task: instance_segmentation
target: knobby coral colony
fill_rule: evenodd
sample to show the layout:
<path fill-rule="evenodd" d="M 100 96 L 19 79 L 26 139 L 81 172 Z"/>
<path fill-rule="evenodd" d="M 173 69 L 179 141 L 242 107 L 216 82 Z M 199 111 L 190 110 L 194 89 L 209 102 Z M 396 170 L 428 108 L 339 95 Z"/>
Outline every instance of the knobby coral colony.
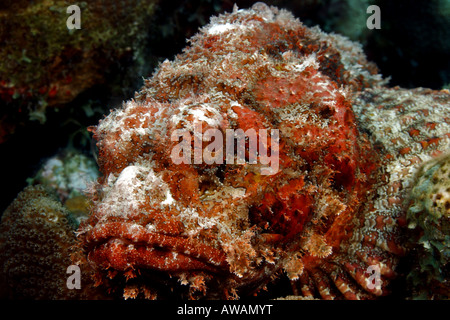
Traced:
<path fill-rule="evenodd" d="M 189 298 L 233 298 L 256 294 L 285 273 L 291 281 L 294 294 L 307 297 L 361 299 L 387 295 L 389 279 L 395 278 L 399 257 L 405 254 L 403 231 L 406 210 L 402 202 L 411 185 L 413 172 L 424 162 L 444 152 L 449 147 L 449 91 L 389 89 L 374 65 L 367 61 L 359 45 L 337 35 L 326 34 L 317 28 L 308 28 L 286 11 L 259 3 L 247 10 L 237 10 L 214 18 L 191 39 L 188 47 L 172 61 L 164 61 L 133 100 L 127 101 L 121 109 L 113 111 L 93 130 L 98 141 L 100 169 L 103 175 L 92 189 L 93 208 L 91 216 L 79 229 L 78 243 L 95 269 L 97 284 L 126 297 L 164 298 L 173 295 Z M 229 164 L 225 158 L 223 164 L 174 164 L 170 153 L 178 142 L 171 139 L 173 132 L 179 128 L 194 134 L 194 123 L 202 123 L 201 130 L 254 129 L 279 130 L 279 171 L 271 175 L 261 175 L 262 164 Z M 264 151 L 275 152 L 275 145 L 269 140 Z M 379 271 L 381 282 L 374 282 L 373 273 L 367 270 Z"/>

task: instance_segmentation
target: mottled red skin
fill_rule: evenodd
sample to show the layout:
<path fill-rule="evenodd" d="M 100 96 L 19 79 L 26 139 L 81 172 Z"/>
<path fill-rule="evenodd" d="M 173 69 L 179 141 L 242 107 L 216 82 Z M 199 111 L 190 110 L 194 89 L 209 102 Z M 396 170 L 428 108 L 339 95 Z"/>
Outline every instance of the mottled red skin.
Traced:
<path fill-rule="evenodd" d="M 164 268 L 157 268 L 166 271 L 174 271 L 195 269 L 205 269 L 209 271 L 216 271 L 221 267 L 226 267 L 226 263 L 224 254 L 216 249 L 197 242 L 166 235 L 149 233 L 144 230 L 135 231 L 131 234 L 127 228 L 126 224 L 118 222 L 103 224 L 101 228 L 95 230 L 89 235 L 90 241 L 98 243 L 107 240 L 101 247 L 96 247 L 89 256 L 90 260 L 105 267 L 112 268 L 116 270 L 125 271 L 132 265 L 137 268 L 144 267 L 150 267 L 156 265 L 164 266 Z M 156 247 L 165 248 L 169 248 L 181 254 L 176 263 L 165 265 L 160 262 L 164 259 L 168 252 L 154 250 Z M 212 256 L 213 261 L 210 263 L 205 263 L 201 260 L 210 260 Z M 129 240 L 128 243 L 124 241 L 114 242 L 115 239 Z M 129 243 L 134 243 L 133 249 L 128 247 Z"/>
<path fill-rule="evenodd" d="M 366 201 L 378 181 L 382 158 L 379 152 L 359 130 L 349 98 L 338 90 L 343 85 L 358 91 L 371 83 L 362 76 L 352 79 L 339 58 L 339 52 L 325 42 L 309 38 L 309 30 L 302 26 L 288 32 L 275 23 L 265 23 L 257 14 L 245 19 L 262 22 L 262 27 L 230 49 L 225 38 L 205 33 L 177 59 L 178 65 L 191 63 L 206 56 L 210 64 L 219 63 L 214 60 L 231 51 L 247 53 L 248 61 L 240 60 L 216 78 L 205 80 L 210 75 L 197 70 L 168 75 L 161 71 L 148 81 L 129 111 L 131 115 L 120 130 L 93 129 L 99 148 L 99 167 L 105 178 L 99 180 L 99 192 L 93 194 L 95 204 L 91 218 L 81 227 L 80 243 L 106 284 L 115 287 L 105 279 L 108 271 L 137 274 L 145 269 L 163 271 L 172 276 L 192 279 L 199 275 L 208 280 L 211 274 L 221 280 L 212 290 L 206 283 L 200 290 L 208 297 L 228 297 L 237 294 L 253 294 L 277 277 L 287 266 L 292 256 L 299 256 L 302 266 L 291 272 L 297 273 L 302 294 L 318 296 L 315 286 L 323 298 L 330 298 L 339 293 L 328 294 L 324 289 L 341 284 L 351 286 L 351 290 L 338 290 L 346 298 L 372 297 L 385 292 L 367 289 L 365 284 L 367 263 L 383 263 L 387 266 L 383 273 L 386 278 L 393 276 L 391 259 L 373 248 L 373 240 L 369 233 L 365 242 L 369 251 L 356 253 L 366 264 L 355 262 L 355 254 L 347 252 L 347 245 L 357 227 L 365 223 Z M 118 174 L 150 152 L 155 160 L 152 168 L 169 186 L 173 198 L 185 207 L 194 208 L 207 218 L 217 218 L 226 207 L 238 207 L 238 200 L 227 198 L 228 204 L 203 200 L 206 191 L 214 187 L 206 184 L 208 165 L 174 165 L 169 156 L 175 143 L 169 139 L 176 128 L 168 124 L 168 132 L 153 137 L 132 135 L 128 141 L 121 140 L 122 131 L 141 126 L 145 127 L 169 117 L 181 107 L 180 99 L 198 99 L 199 103 L 209 103 L 215 99 L 207 97 L 210 91 L 220 92 L 224 97 L 213 105 L 223 119 L 218 125 L 220 130 L 233 129 L 280 129 L 279 159 L 280 169 L 275 175 L 262 175 L 252 170 L 251 165 L 225 165 L 221 177 L 223 185 L 246 190 L 247 217 L 241 221 L 231 221 L 230 227 L 249 231 L 252 236 L 247 240 L 236 239 L 236 247 L 230 249 L 226 235 L 213 228 L 206 228 L 194 237 L 186 236 L 188 230 L 181 220 L 179 211 L 153 209 L 150 200 L 143 203 L 140 209 L 153 214 L 111 215 L 101 210 L 102 196 L 101 188 L 106 187 L 109 174 Z M 274 75 L 273 71 L 261 69 L 252 70 L 250 54 L 257 49 L 266 53 L 281 70 L 286 67 L 281 60 L 281 53 L 291 51 L 300 56 L 316 53 L 320 68 L 306 67 L 302 71 Z M 298 126 L 283 122 L 276 110 L 290 110 L 294 103 L 309 105 L 304 113 L 311 121 Z M 395 255 L 404 252 L 396 240 L 388 237 L 387 242 Z M 324 251 L 307 242 L 317 238 L 331 248 Z M 152 232 L 143 228 L 150 222 L 157 227 Z M 231 80 L 237 80 L 241 85 L 226 85 Z M 230 109 L 237 117 L 232 119 L 227 116 Z M 149 114 L 143 125 L 137 120 Z M 130 232 L 133 223 L 142 227 Z M 230 106 L 230 101 L 239 101 L 238 105 Z M 204 121 L 202 131 L 209 127 Z M 385 222 L 379 220 L 380 230 Z M 359 283 L 365 290 L 356 288 Z"/>

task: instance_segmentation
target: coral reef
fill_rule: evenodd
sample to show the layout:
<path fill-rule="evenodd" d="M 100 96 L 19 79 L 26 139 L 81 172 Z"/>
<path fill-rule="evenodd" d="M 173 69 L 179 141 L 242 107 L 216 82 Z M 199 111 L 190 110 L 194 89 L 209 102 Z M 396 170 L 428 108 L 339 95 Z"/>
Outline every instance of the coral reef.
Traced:
<path fill-rule="evenodd" d="M 405 253 L 402 228 L 405 224 L 405 211 L 401 203 L 410 186 L 410 180 L 419 163 L 438 155 L 449 146 L 449 121 L 433 124 L 434 110 L 448 115 L 449 93 L 442 91 L 387 89 L 375 66 L 367 61 L 359 45 L 337 35 L 329 35 L 316 28 L 307 28 L 287 11 L 257 3 L 250 10 L 237 10 L 215 18 L 190 40 L 190 45 L 171 62 L 165 61 L 135 97 L 106 117 L 93 131 L 99 147 L 99 166 L 103 176 L 91 190 L 94 206 L 91 216 L 79 229 L 79 244 L 96 270 L 97 285 L 130 297 L 163 298 L 173 295 L 192 298 L 232 298 L 255 294 L 285 273 L 292 282 L 294 294 L 310 297 L 359 299 L 387 295 L 389 279 L 396 277 L 397 258 Z M 253 164 L 247 152 L 245 164 L 237 164 L 225 155 L 226 146 L 221 144 L 209 157 L 220 155 L 220 162 L 174 163 L 172 156 L 178 142 L 172 138 L 180 129 L 188 132 L 192 146 L 204 151 L 209 139 L 203 135 L 211 129 L 224 133 L 228 130 L 256 130 L 262 140 L 261 130 L 279 130 L 279 145 L 272 138 L 259 146 L 259 161 L 266 152 L 279 157 L 279 170 L 265 176 L 263 160 Z M 407 138 L 401 135 L 403 126 L 412 126 Z M 379 278 L 374 280 L 370 268 L 375 269 Z M 414 103 L 413 97 L 423 104 Z"/>
<path fill-rule="evenodd" d="M 82 274 L 83 288 L 79 290 L 68 290 L 66 283 L 68 275 L 66 272 L 68 267 L 73 264 L 71 256 L 77 257 L 78 255 L 75 249 L 75 231 L 76 223 L 64 207 L 58 202 L 56 197 L 49 193 L 43 186 L 30 186 L 20 193 L 15 200 L 3 214 L 0 226 L 0 293 L 2 298 L 27 299 L 89 299 L 103 296 L 93 288 L 89 269 L 84 268 Z"/>
<path fill-rule="evenodd" d="M 411 238 L 412 254 L 414 258 L 414 265 L 408 276 L 409 283 L 412 293 L 411 297 L 415 299 L 450 299 L 450 267 L 449 263 L 450 253 L 450 154 L 433 159 L 425 163 L 416 174 L 416 180 L 411 195 L 407 218 L 409 228 L 413 230 Z"/>
<path fill-rule="evenodd" d="M 0 124 L 0 144 L 13 133 L 16 126 L 31 120 L 45 121 L 47 107 L 60 107 L 68 103 L 85 90 L 106 82 L 113 83 L 117 76 L 107 76 L 121 61 L 128 61 L 128 67 L 123 70 L 131 71 L 133 77 L 137 74 L 146 74 L 144 60 L 145 41 L 151 16 L 154 10 L 155 0 L 97 1 L 81 2 L 81 30 L 67 30 L 66 21 L 70 16 L 66 9 L 74 3 L 64 0 L 25 2 L 3 1 L 0 8 L 0 39 L 3 44 L 0 56 Z M 121 77 L 126 77 L 122 71 Z"/>
<path fill-rule="evenodd" d="M 67 200 L 84 194 L 84 191 L 89 183 L 96 180 L 99 175 L 96 162 L 91 158 L 77 150 L 72 148 L 67 148 L 45 161 L 34 177 L 28 179 L 28 184 L 41 184 L 54 191 L 63 203 Z"/>
<path fill-rule="evenodd" d="M 69 147 L 60 151 L 55 155 L 45 160 L 35 175 L 31 178 L 26 179 L 29 185 L 41 185 L 50 190 L 57 195 L 60 201 L 76 221 L 78 226 L 80 222 L 88 216 L 91 202 L 84 193 L 84 190 L 98 178 L 99 174 L 97 165 L 94 158 L 88 156 L 73 147 Z"/>

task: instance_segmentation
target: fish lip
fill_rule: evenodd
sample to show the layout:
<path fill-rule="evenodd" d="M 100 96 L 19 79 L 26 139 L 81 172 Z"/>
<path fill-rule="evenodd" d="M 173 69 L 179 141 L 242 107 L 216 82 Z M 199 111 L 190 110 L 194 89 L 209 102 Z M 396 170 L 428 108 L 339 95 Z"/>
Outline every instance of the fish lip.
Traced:
<path fill-rule="evenodd" d="M 205 244 L 193 239 L 177 236 L 163 234 L 148 231 L 142 226 L 135 223 L 125 222 L 105 222 L 97 225 L 87 232 L 85 242 L 89 260 L 104 268 L 111 268 L 122 271 L 139 268 L 161 270 L 159 271 L 175 272 L 199 270 L 217 273 L 229 273 L 229 267 L 224 251 Z"/>

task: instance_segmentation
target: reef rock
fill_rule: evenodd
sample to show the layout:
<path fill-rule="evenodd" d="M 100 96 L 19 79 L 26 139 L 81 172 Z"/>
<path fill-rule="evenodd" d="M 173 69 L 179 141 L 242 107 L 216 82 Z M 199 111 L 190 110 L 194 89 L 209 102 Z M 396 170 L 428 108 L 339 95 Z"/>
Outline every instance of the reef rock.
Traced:
<path fill-rule="evenodd" d="M 292 294 L 308 297 L 357 299 L 372 298 L 388 294 L 389 280 L 395 277 L 399 257 L 405 254 L 403 231 L 406 211 L 403 201 L 411 186 L 412 176 L 420 163 L 440 154 L 449 147 L 449 93 L 445 91 L 388 89 L 375 66 L 367 61 L 359 45 L 337 35 L 329 35 L 316 28 L 308 28 L 286 11 L 258 3 L 248 10 L 237 10 L 214 18 L 191 39 L 188 47 L 171 62 L 165 60 L 137 95 L 120 109 L 112 111 L 93 131 L 99 147 L 98 164 L 103 175 L 90 191 L 94 204 L 90 218 L 80 226 L 78 240 L 89 262 L 95 268 L 97 285 L 126 297 L 166 298 L 174 295 L 189 298 L 234 298 L 256 294 L 270 283 L 286 275 L 292 283 Z M 238 144 L 233 149 L 234 136 L 240 129 L 247 134 L 243 153 Z M 251 153 L 256 144 L 259 153 Z"/>
<path fill-rule="evenodd" d="M 150 19 L 154 11 L 156 0 L 92 1 L 79 3 L 81 28 L 69 30 L 66 23 L 72 13 L 66 11 L 71 3 L 60 0 L 27 2 L 6 0 L 0 4 L 0 40 L 2 44 L 0 55 L 0 143 L 5 142 L 17 127 L 31 120 L 37 120 L 44 124 L 48 107 L 61 107 L 70 102 L 82 92 L 95 86 L 107 83 L 112 87 L 117 78 L 127 78 L 124 73 L 114 76 L 109 76 L 120 62 L 128 66 L 128 72 L 139 73 L 143 71 L 143 50 Z"/>

